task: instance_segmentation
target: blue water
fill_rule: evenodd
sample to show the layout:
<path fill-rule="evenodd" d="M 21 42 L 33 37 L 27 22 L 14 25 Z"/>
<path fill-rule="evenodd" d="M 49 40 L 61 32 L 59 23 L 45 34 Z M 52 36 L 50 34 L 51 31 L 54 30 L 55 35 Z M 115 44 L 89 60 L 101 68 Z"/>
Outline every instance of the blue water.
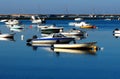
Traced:
<path fill-rule="evenodd" d="M 40 36 L 40 32 L 36 27 L 36 25 L 31 25 L 34 27 L 30 28 L 29 27 L 32 23 L 29 21 L 22 20 L 22 22 L 25 26 L 25 29 L 21 32 L 12 32 L 8 29 L 4 23 L 0 23 L 0 29 L 2 33 L 16 33 L 14 39 L 16 41 L 4 41 L 0 40 L 0 79 L 119 79 L 120 77 L 120 46 L 119 41 L 120 43 L 120 38 L 115 38 L 113 35 L 113 30 L 116 28 L 120 28 L 120 21 L 114 20 L 110 21 L 98 20 L 84 20 L 87 22 L 97 26 L 99 28 L 97 29 L 81 29 L 84 30 L 88 33 L 88 37 L 84 39 L 80 40 L 77 40 L 78 43 L 96 41 L 98 46 L 102 48 L 102 50 L 98 50 L 95 55 L 89 54 L 78 54 L 61 52 L 58 54 L 50 49 L 49 47 L 39 47 L 35 50 L 33 50 L 33 48 L 26 45 L 26 40 L 30 38 L 34 35 L 36 35 Z M 67 24 L 70 22 L 75 22 L 72 20 L 48 20 L 46 24 L 55 24 L 58 26 L 62 26 L 66 31 L 74 27 Z M 24 35 L 24 40 L 21 40 L 21 35 Z M 76 28 L 79 29 L 81 28 Z"/>

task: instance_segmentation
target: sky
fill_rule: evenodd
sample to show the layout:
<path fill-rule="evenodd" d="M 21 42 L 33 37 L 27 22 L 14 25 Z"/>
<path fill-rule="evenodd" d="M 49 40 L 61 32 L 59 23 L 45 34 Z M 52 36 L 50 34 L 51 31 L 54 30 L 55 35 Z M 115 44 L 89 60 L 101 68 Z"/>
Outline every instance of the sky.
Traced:
<path fill-rule="evenodd" d="M 0 0 L 0 14 L 120 14 L 120 0 Z"/>

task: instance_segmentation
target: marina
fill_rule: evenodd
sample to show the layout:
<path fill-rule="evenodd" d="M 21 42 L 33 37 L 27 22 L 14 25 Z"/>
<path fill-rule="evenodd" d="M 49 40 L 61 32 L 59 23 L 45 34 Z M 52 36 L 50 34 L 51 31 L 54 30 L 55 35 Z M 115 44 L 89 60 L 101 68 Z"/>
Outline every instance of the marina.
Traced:
<path fill-rule="evenodd" d="M 120 57 L 120 52 L 119 48 L 120 46 L 119 41 L 120 43 L 120 37 L 115 37 L 113 33 L 113 32 L 116 28 L 120 29 L 120 22 L 119 20 L 115 20 L 93 19 L 89 19 L 83 20 L 99 28 L 95 29 L 85 29 L 78 27 L 70 26 L 69 23 L 72 22 L 77 22 L 73 19 L 62 20 L 55 20 L 51 19 L 53 20 L 46 20 L 45 26 L 47 24 L 54 24 L 58 27 L 63 27 L 65 32 L 69 31 L 74 28 L 78 30 L 82 30 L 83 32 L 87 33 L 87 36 L 83 39 L 75 39 L 75 43 L 73 42 L 68 43 L 64 45 L 62 43 L 62 48 L 51 48 L 52 45 L 40 44 L 36 43 L 32 45 L 27 45 L 27 40 L 31 38 L 36 35 L 36 36 L 40 38 L 44 36 L 40 35 L 42 34 L 41 30 L 39 29 L 37 24 L 33 24 L 31 20 L 19 20 L 25 28 L 12 30 L 3 22 L 0 22 L 0 32 L 2 33 L 15 34 L 13 40 L 8 39 L 6 38 L 4 39 L 0 38 L 0 67 L 0 78 L 3 79 L 38 79 L 42 78 L 47 79 L 60 79 L 64 78 L 71 79 L 75 78 L 77 79 L 84 78 L 82 79 L 88 78 L 101 79 L 107 79 L 105 78 L 113 79 L 113 75 L 114 76 L 118 79 L 119 77 L 120 65 L 119 61 Z M 84 43 L 92 43 L 90 42 L 95 42 L 95 46 L 99 47 L 99 49 L 98 50 L 94 49 L 95 50 L 80 49 L 76 49 L 68 48 L 73 45 L 82 44 L 87 46 L 89 46 Z M 61 45 L 55 43 L 55 44 L 59 46 Z M 55 42 L 60 43 L 58 40 Z M 71 46 L 68 45 L 70 44 Z"/>

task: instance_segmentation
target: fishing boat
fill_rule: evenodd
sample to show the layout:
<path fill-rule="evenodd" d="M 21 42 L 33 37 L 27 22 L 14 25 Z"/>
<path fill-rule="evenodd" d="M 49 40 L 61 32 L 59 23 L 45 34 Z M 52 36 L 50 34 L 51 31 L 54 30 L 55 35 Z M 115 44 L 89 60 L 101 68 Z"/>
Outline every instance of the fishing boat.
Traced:
<path fill-rule="evenodd" d="M 95 46 L 96 42 L 88 42 L 90 43 L 86 43 L 74 44 L 54 44 L 53 47 L 54 48 L 69 49 L 79 49 L 83 50 L 90 49 L 97 49 L 97 48 L 96 44 Z"/>
<path fill-rule="evenodd" d="M 68 43 L 75 40 L 73 39 L 75 38 L 67 37 L 59 33 L 52 33 L 54 34 L 50 34 L 48 37 L 44 37 L 38 38 L 37 37 L 32 39 L 28 39 L 27 42 L 31 42 L 31 44 L 49 44 L 62 43 Z"/>

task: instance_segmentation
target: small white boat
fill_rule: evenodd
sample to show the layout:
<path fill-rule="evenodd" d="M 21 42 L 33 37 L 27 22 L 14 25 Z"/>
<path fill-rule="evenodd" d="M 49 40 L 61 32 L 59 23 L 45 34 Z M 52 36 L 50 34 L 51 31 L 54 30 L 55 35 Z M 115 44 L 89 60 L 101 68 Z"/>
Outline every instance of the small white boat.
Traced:
<path fill-rule="evenodd" d="M 5 33 L 7 34 L 0 34 L 0 38 L 13 38 L 14 36 L 14 34 L 9 34 Z"/>
<path fill-rule="evenodd" d="M 63 31 L 63 27 L 56 27 L 55 25 L 52 25 L 48 26 L 38 26 L 42 28 L 40 28 L 42 34 L 43 33 L 50 34 L 53 33 L 58 33 L 62 31 Z"/>
<path fill-rule="evenodd" d="M 22 25 L 7 25 L 8 28 L 13 29 L 24 29 L 24 26 Z"/>
<path fill-rule="evenodd" d="M 19 20 L 13 19 L 12 19 L 5 21 L 5 24 L 8 25 L 14 25 L 19 24 Z"/>
<path fill-rule="evenodd" d="M 81 18 L 76 18 L 73 20 L 77 21 L 84 20 Z"/>
<path fill-rule="evenodd" d="M 75 26 L 76 22 L 70 22 L 69 25 L 71 26 Z"/>
<path fill-rule="evenodd" d="M 0 22 L 4 22 L 9 21 L 7 19 L 4 19 L 0 20 Z"/>
<path fill-rule="evenodd" d="M 62 34 L 68 37 L 72 36 L 70 37 L 77 36 L 88 36 L 88 35 L 85 31 L 73 29 L 67 32 L 63 32 L 65 31 L 59 32 Z"/>
<path fill-rule="evenodd" d="M 74 39 L 74 38 L 69 37 L 65 37 L 65 36 L 59 33 L 54 33 L 48 36 L 49 37 L 44 37 L 38 38 L 28 39 L 27 42 L 31 42 L 31 44 L 49 44 L 62 43 L 68 43 L 75 40 Z"/>
<path fill-rule="evenodd" d="M 113 33 L 120 34 L 120 29 L 116 28 L 113 32 Z"/>
<path fill-rule="evenodd" d="M 14 38 L 0 38 L 0 41 L 15 41 Z"/>
<path fill-rule="evenodd" d="M 68 49 L 79 49 L 83 50 L 90 49 L 97 49 L 97 48 L 96 44 L 95 46 L 96 42 L 91 42 L 89 43 L 74 44 L 55 44 L 54 43 L 53 48 L 57 48 Z"/>
<path fill-rule="evenodd" d="M 13 32 L 21 32 L 25 29 L 14 28 L 10 28 L 10 31 Z"/>
<path fill-rule="evenodd" d="M 31 16 L 32 22 L 32 23 L 36 24 L 40 24 L 45 22 L 45 19 L 41 19 L 38 17 L 37 16 L 37 20 L 35 16 Z"/>

